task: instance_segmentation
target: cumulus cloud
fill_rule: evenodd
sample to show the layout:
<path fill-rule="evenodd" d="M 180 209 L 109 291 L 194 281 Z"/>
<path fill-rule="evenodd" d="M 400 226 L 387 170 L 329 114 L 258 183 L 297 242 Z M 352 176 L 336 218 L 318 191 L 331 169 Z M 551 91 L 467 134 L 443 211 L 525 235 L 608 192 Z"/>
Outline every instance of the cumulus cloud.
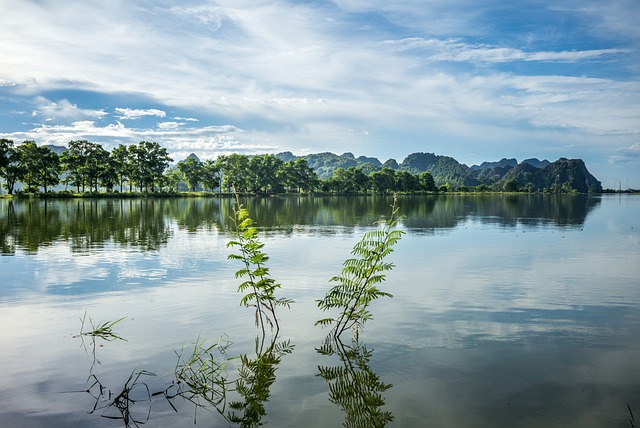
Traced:
<path fill-rule="evenodd" d="M 162 118 L 166 117 L 166 113 L 164 111 L 156 109 L 141 109 L 119 108 L 115 108 L 115 111 L 121 115 L 119 118 L 125 120 L 133 120 L 138 119 L 145 116 L 153 116 Z"/>

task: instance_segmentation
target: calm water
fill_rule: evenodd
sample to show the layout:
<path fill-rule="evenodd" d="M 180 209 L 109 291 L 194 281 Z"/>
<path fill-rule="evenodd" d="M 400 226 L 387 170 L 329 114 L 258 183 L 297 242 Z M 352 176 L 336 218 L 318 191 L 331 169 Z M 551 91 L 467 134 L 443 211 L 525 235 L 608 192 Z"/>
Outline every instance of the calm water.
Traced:
<path fill-rule="evenodd" d="M 390 258 L 396 265 L 383 287 L 395 297 L 376 301 L 371 308 L 374 315 L 355 344 L 347 336 L 331 356 L 318 352 L 327 332 L 313 323 L 325 315 L 315 307 L 358 239 L 381 216 L 388 215 L 390 200 L 383 198 L 295 198 L 251 199 L 244 202 L 260 229 L 272 276 L 283 285 L 280 293 L 297 301 L 290 310 L 280 310 L 281 335 L 277 342 L 289 340 L 294 351 L 266 364 L 276 378 L 258 378 L 253 397 L 229 396 L 248 412 L 265 406 L 261 421 L 275 427 L 381 426 L 383 411 L 394 416 L 388 427 L 629 427 L 627 404 L 640 416 L 640 196 L 573 197 L 569 196 L 453 196 L 401 198 L 402 227 L 406 232 Z M 241 266 L 228 259 L 230 201 L 214 199 L 141 200 L 0 201 L 0 427 L 41 427 L 194 426 L 233 427 L 214 407 L 203 409 L 176 395 L 176 352 L 201 340 L 209 344 L 221 339 L 230 342 L 226 355 L 256 358 L 253 310 L 240 307 L 235 272 Z M 78 338 L 85 313 L 85 327 L 125 317 L 113 330 L 127 341 Z M 229 379 L 236 379 L 242 362 L 232 358 L 227 369 Z M 384 399 L 384 406 L 376 406 L 375 397 Z"/>

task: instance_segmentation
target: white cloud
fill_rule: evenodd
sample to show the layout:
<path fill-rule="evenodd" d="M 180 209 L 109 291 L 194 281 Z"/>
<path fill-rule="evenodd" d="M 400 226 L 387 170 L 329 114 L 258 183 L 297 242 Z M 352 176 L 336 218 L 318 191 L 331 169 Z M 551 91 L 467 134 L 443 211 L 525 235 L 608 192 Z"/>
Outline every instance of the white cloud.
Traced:
<path fill-rule="evenodd" d="M 176 129 L 180 127 L 180 126 L 184 125 L 184 123 L 174 122 L 162 122 L 157 124 L 158 128 L 163 129 L 161 130 Z"/>
<path fill-rule="evenodd" d="M 571 9 L 550 11 L 558 2 L 541 1 L 539 15 L 550 18 L 549 24 L 503 33 L 507 25 L 495 20 L 495 1 L 447 0 L 425 1 L 337 0 L 333 3 L 223 0 L 167 6 L 167 2 L 84 1 L 59 0 L 55 8 L 34 0 L 23 0 L 0 15 L 3 93 L 36 95 L 51 90 L 77 89 L 138 99 L 147 98 L 157 109 L 137 109 L 134 101 L 120 104 L 113 115 L 125 123 L 142 118 L 157 118 L 162 121 L 149 130 L 127 128 L 121 124 L 105 125 L 88 110 L 61 123 L 63 111 L 81 110 L 72 104 L 49 109 L 47 126 L 27 131 L 48 138 L 64 138 L 81 131 L 115 143 L 143 138 L 178 147 L 228 148 L 303 152 L 348 149 L 368 155 L 397 157 L 417 150 L 456 150 L 460 153 L 477 153 L 542 142 L 548 147 L 563 147 L 586 139 L 605 152 L 621 146 L 621 139 L 637 141 L 639 88 L 637 63 L 638 31 L 632 25 L 639 13 L 632 0 L 613 0 L 605 5 L 589 0 Z M 566 14 L 568 26 L 577 21 L 583 24 L 571 37 L 574 44 L 550 36 L 546 41 L 541 35 L 559 21 L 558 14 Z M 190 129 L 197 117 L 203 122 L 233 124 L 244 131 L 216 133 L 201 126 L 203 136 Z M 79 124 L 85 120 L 98 122 L 85 131 Z M 352 131 L 366 128 L 368 136 Z M 513 13 L 517 6 L 499 9 Z M 10 106 L 15 110 L 26 109 L 18 104 Z M 611 27 L 611 38 L 602 35 Z M 180 117 L 167 117 L 177 110 Z M 602 67 L 592 72 L 592 63 Z"/>
<path fill-rule="evenodd" d="M 519 49 L 483 44 L 468 44 L 459 39 L 408 38 L 399 40 L 391 40 L 384 43 L 397 47 L 398 51 L 421 50 L 427 52 L 428 59 L 435 61 L 468 62 L 483 62 L 496 63 L 526 61 L 561 62 L 574 62 L 604 57 L 609 57 L 631 53 L 631 49 L 622 49 L 616 48 L 592 50 L 568 51 L 526 51 Z"/>
<path fill-rule="evenodd" d="M 56 102 L 51 101 L 41 96 L 35 98 L 34 103 L 36 107 L 31 116 L 40 116 L 47 120 L 54 120 L 58 119 L 71 120 L 77 120 L 83 118 L 101 118 L 107 114 L 104 110 L 93 110 L 80 108 L 66 99 L 63 99 Z"/>
<path fill-rule="evenodd" d="M 145 116 L 166 117 L 166 112 L 156 109 L 141 109 L 119 108 L 115 108 L 115 111 L 121 115 L 120 119 L 128 120 L 133 119 L 133 120 L 138 119 Z"/>

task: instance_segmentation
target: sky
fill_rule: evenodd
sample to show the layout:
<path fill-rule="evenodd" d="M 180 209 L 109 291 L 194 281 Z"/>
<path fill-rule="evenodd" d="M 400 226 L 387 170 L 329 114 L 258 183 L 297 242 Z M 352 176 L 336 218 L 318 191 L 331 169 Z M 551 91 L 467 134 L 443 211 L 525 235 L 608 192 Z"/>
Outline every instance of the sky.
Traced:
<path fill-rule="evenodd" d="M 0 0 L 0 138 L 60 145 L 79 138 L 102 144 L 108 151 L 119 144 L 157 141 L 177 162 L 192 153 L 205 160 L 229 153 L 260 154 L 290 151 L 297 156 L 328 151 L 402 161 L 408 155 L 418 151 L 450 156 L 469 166 L 503 158 L 556 160 L 561 157 L 582 159 L 605 188 L 640 188 L 640 7 L 637 0 L 405 0 L 396 2 L 385 0 L 283 0 L 279 1 L 245 0 Z"/>

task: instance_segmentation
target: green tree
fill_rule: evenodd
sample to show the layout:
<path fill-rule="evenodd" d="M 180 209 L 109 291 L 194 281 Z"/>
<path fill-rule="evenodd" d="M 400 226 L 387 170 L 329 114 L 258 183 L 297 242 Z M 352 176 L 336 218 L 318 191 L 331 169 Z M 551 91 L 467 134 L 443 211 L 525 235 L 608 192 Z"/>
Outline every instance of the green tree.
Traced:
<path fill-rule="evenodd" d="M 234 154 L 220 156 L 218 159 L 218 163 L 222 176 L 222 186 L 227 188 L 230 192 L 232 188 L 237 192 L 245 192 L 248 188 L 248 178 L 250 177 L 249 168 L 249 159 L 246 155 Z"/>
<path fill-rule="evenodd" d="M 3 175 L 5 182 L 5 187 L 10 195 L 13 194 L 14 189 L 17 182 L 20 181 L 24 173 L 24 166 L 20 159 L 21 157 L 21 152 L 13 144 L 13 140 L 3 140 L 3 156 L 5 159 L 3 162 L 5 166 L 0 171 Z"/>
<path fill-rule="evenodd" d="M 519 188 L 518 182 L 516 180 L 510 179 L 511 180 L 506 180 L 503 184 L 503 190 L 507 192 L 517 192 Z"/>
<path fill-rule="evenodd" d="M 66 184 L 70 183 L 76 187 L 78 192 L 81 190 L 84 192 L 87 186 L 90 190 L 98 191 L 98 183 L 108 164 L 109 153 L 98 143 L 93 143 L 86 140 L 70 140 L 67 150 L 62 153 L 60 160 L 63 170 L 68 174 L 63 181 Z"/>
<path fill-rule="evenodd" d="M 395 188 L 397 191 L 408 192 L 414 192 L 420 190 L 420 182 L 418 176 L 411 173 L 407 171 L 397 171 L 395 177 Z"/>
<path fill-rule="evenodd" d="M 161 183 L 164 172 L 172 160 L 165 149 L 155 142 L 143 141 L 136 145 L 132 145 L 128 148 L 132 165 L 130 178 L 137 184 L 141 192 L 146 191 L 154 192 L 157 185 Z"/>
<path fill-rule="evenodd" d="M 165 178 L 165 183 L 170 191 L 179 192 L 180 186 L 182 182 L 183 178 L 183 174 L 177 168 L 171 167 L 164 172 Z"/>
<path fill-rule="evenodd" d="M 282 164 L 277 174 L 280 185 L 282 187 L 287 191 L 300 192 L 311 192 L 320 187 L 320 181 L 317 174 L 312 167 L 310 167 L 306 159 L 302 158 L 300 158 L 289 161 Z"/>
<path fill-rule="evenodd" d="M 39 179 L 39 185 L 42 186 L 45 193 L 48 191 L 49 186 L 55 186 L 60 182 L 59 175 L 60 164 L 58 155 L 48 147 L 42 146 L 38 146 L 37 150 L 37 154 L 39 158 L 39 171 L 38 175 Z"/>
<path fill-rule="evenodd" d="M 430 192 L 434 192 L 437 190 L 433 176 L 428 172 L 424 172 L 419 175 L 419 181 L 421 186 L 423 190 Z"/>
<path fill-rule="evenodd" d="M 202 179 L 203 169 L 203 165 L 201 161 L 194 156 L 190 156 L 185 159 L 177 163 L 177 168 L 182 174 L 185 182 L 188 186 L 191 191 L 195 191 L 200 184 Z"/>
<path fill-rule="evenodd" d="M 204 187 L 212 192 L 220 185 L 220 169 L 218 163 L 210 159 L 203 162 L 203 168 L 202 183 Z"/>
<path fill-rule="evenodd" d="M 39 185 L 40 166 L 38 156 L 38 147 L 34 140 L 25 140 L 17 148 L 19 162 L 22 166 L 19 181 L 21 181 L 29 193 L 34 192 Z"/>
<path fill-rule="evenodd" d="M 385 193 L 391 191 L 395 189 L 395 172 L 393 169 L 385 167 L 378 171 L 371 174 L 370 178 L 372 190 L 377 193 Z"/>
<path fill-rule="evenodd" d="M 123 190 L 124 182 L 130 177 L 131 173 L 132 165 L 129 151 L 126 145 L 121 144 L 111 150 L 109 158 L 109 162 L 115 173 L 116 177 L 116 181 L 120 188 L 121 193 Z"/>
<path fill-rule="evenodd" d="M 5 185 L 10 194 L 13 192 L 13 184 L 11 184 L 11 188 L 9 192 L 9 179 L 11 176 L 10 167 L 15 157 L 15 149 L 14 142 L 11 140 L 2 138 L 4 139 L 0 139 L 0 178 L 3 178 L 5 181 Z M 12 182 L 15 183 L 15 180 Z"/>
<path fill-rule="evenodd" d="M 273 155 L 266 154 L 251 157 L 249 161 L 250 180 L 250 189 L 255 192 L 272 192 L 281 191 L 283 186 L 278 177 L 278 173 L 285 162 Z"/>

